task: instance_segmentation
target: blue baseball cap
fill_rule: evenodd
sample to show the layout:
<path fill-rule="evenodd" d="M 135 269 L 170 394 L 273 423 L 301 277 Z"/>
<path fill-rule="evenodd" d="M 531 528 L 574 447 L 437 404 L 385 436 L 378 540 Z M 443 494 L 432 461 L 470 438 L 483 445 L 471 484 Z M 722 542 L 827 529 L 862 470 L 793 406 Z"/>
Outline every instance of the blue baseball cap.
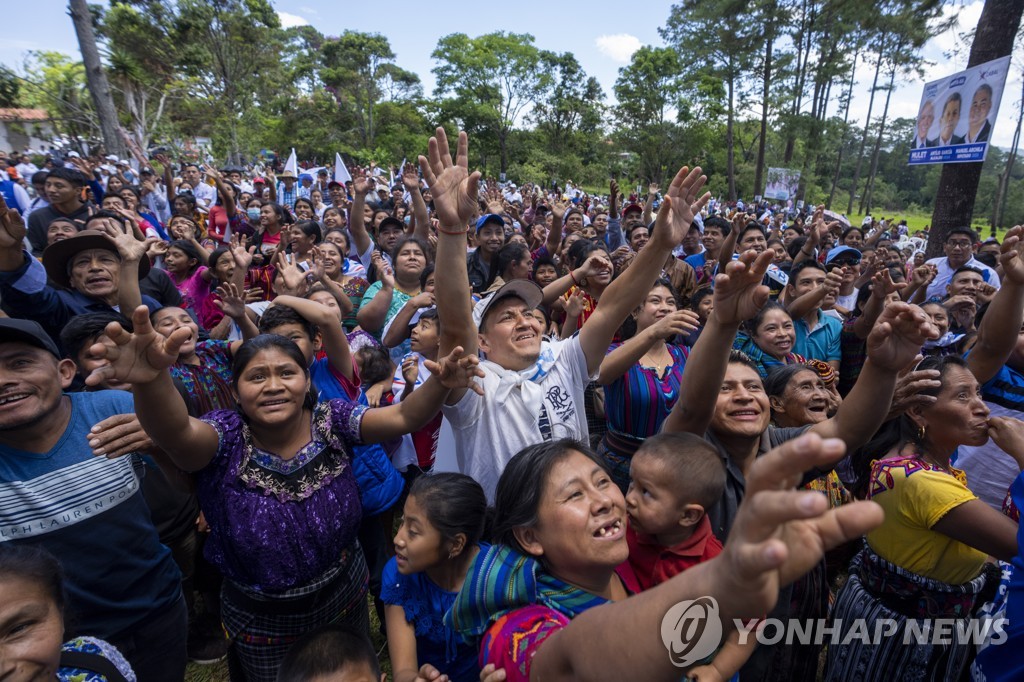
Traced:
<path fill-rule="evenodd" d="M 845 254 L 849 254 L 854 257 L 856 262 L 859 263 L 862 256 L 861 251 L 853 247 L 841 245 L 833 248 L 829 251 L 826 257 L 826 264 L 830 263 L 837 258 Z"/>
<path fill-rule="evenodd" d="M 476 231 L 479 232 L 487 223 L 494 223 L 500 225 L 504 229 L 505 225 L 504 220 L 501 215 L 495 214 L 485 214 L 479 218 L 476 224 Z"/>

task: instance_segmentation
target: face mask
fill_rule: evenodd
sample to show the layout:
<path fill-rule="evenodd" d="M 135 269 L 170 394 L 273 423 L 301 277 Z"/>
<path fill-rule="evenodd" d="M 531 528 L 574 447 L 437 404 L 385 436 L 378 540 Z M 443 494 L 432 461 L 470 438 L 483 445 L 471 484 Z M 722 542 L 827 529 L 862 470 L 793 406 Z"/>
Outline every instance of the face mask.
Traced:
<path fill-rule="evenodd" d="M 247 211 L 248 218 L 251 220 L 259 220 L 261 212 L 259 208 L 248 208 Z"/>

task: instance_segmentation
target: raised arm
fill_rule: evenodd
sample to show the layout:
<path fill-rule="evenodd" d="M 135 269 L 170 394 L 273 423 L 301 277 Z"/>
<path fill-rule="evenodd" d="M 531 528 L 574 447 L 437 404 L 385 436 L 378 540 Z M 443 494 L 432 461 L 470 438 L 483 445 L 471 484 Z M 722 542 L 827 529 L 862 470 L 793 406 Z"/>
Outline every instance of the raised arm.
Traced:
<path fill-rule="evenodd" d="M 791 300 L 786 301 L 786 308 L 793 319 L 802 318 L 818 308 L 829 293 L 837 293 L 842 282 L 842 267 L 826 274 L 825 281 L 814 289 L 803 295 Z M 794 280 L 790 280 L 791 285 L 795 284 Z"/>
<path fill-rule="evenodd" d="M 568 208 L 559 201 L 551 202 L 550 210 L 553 216 L 551 229 L 548 232 L 545 245 L 549 257 L 555 257 L 557 254 L 562 241 L 563 227 L 563 217 Z"/>
<path fill-rule="evenodd" d="M 427 157 L 419 156 L 421 170 L 432 192 L 436 216 L 439 220 L 438 239 L 435 264 L 435 295 L 441 332 L 440 355 L 445 356 L 457 347 L 462 347 L 467 355 L 476 355 L 478 347 L 478 334 L 472 315 L 472 303 L 466 259 L 468 222 L 477 210 L 480 172 L 468 172 L 468 138 L 464 132 L 460 132 L 454 162 L 451 156 L 445 129 L 438 127 L 435 137 L 430 138 Z M 448 400 L 453 403 L 462 397 L 464 391 L 454 390 Z"/>
<path fill-rule="evenodd" d="M 917 355 L 926 339 L 938 337 L 938 333 L 928 317 L 919 307 L 902 302 L 895 302 L 886 306 L 867 340 L 867 358 L 854 386 L 841 404 L 835 416 L 812 426 L 811 430 L 826 438 L 840 438 L 852 449 L 858 448 L 869 440 L 886 419 L 899 374 Z"/>
<path fill-rule="evenodd" d="M 710 198 L 710 193 L 699 194 L 706 181 L 699 167 L 692 169 L 683 166 L 675 176 L 663 201 L 650 241 L 639 252 L 630 266 L 606 288 L 597 307 L 580 331 L 579 340 L 588 363 L 588 370 L 592 373 L 597 371 L 617 330 L 633 310 L 640 305 L 657 279 L 667 258 L 689 229 L 694 217 Z"/>
<path fill-rule="evenodd" d="M 409 164 L 403 169 L 402 182 L 409 194 L 412 205 L 413 227 L 413 234 L 420 237 L 425 241 L 429 241 L 430 233 L 430 224 L 429 215 L 426 204 L 422 196 L 419 174 L 413 164 Z"/>
<path fill-rule="evenodd" d="M 228 189 L 219 171 L 211 166 L 206 165 L 203 172 L 214 181 L 218 195 L 221 199 L 226 215 L 230 218 L 234 216 L 237 208 L 235 200 L 232 193 Z"/>
<path fill-rule="evenodd" d="M 715 408 L 714 396 L 718 395 L 725 376 L 734 339 L 741 323 L 751 318 L 768 302 L 769 288 L 760 284 L 773 257 L 769 250 L 759 255 L 750 250 L 734 261 L 723 261 L 725 272 L 717 276 L 715 282 L 713 310 L 688 358 L 680 384 L 679 398 L 662 426 L 662 432 L 688 432 L 703 437 L 709 427 Z"/>
<path fill-rule="evenodd" d="M 968 366 L 980 383 L 985 383 L 992 379 L 1006 362 L 1015 347 L 1024 317 L 1024 245 L 1021 240 L 1024 235 L 1024 227 L 1016 226 L 1008 231 L 1001 246 L 1000 263 L 1004 271 L 1001 287 L 996 293 L 983 318 L 976 342 L 968 356 Z"/>
<path fill-rule="evenodd" d="M 108 381 L 120 381 L 132 384 L 137 417 L 144 430 L 181 470 L 196 471 L 206 466 L 216 454 L 220 439 L 213 426 L 189 416 L 185 402 L 175 388 L 168 368 L 176 361 L 180 347 L 191 333 L 186 329 L 179 329 L 166 338 L 154 331 L 150 322 L 148 308 L 139 305 L 132 315 L 134 333 L 127 332 L 116 322 L 109 324 L 101 343 L 93 345 L 89 351 L 98 357 L 107 359 L 110 364 L 96 370 L 85 380 L 88 385 L 96 386 Z"/>
<path fill-rule="evenodd" d="M 292 309 L 309 322 L 318 326 L 321 332 L 324 351 L 333 370 L 347 379 L 351 382 L 355 380 L 351 351 L 341 324 L 336 315 L 331 309 L 312 300 L 285 295 L 279 295 L 274 300 L 273 305 L 281 305 Z"/>
<path fill-rule="evenodd" d="M 107 234 L 116 244 L 121 260 L 119 272 L 118 293 L 118 304 L 120 309 L 124 311 L 134 310 L 142 304 L 142 298 L 139 274 L 139 266 L 142 259 L 148 258 L 147 251 L 152 242 L 148 240 L 138 241 L 125 220 L 120 224 L 110 218 L 104 222 L 104 229 Z"/>
<path fill-rule="evenodd" d="M 649 225 L 651 222 L 653 214 L 653 205 L 656 199 L 659 189 L 659 185 L 655 182 L 649 183 L 648 194 L 644 206 L 642 214 L 642 218 L 645 225 Z"/>
<path fill-rule="evenodd" d="M 357 314 L 357 321 L 362 328 L 374 334 L 378 333 L 385 325 L 387 314 L 393 300 L 395 284 L 393 272 L 391 268 L 383 258 L 378 251 L 374 251 L 372 260 L 382 287 L 373 296 L 371 300 L 362 304 Z"/>
<path fill-rule="evenodd" d="M 369 186 L 366 177 L 356 177 L 353 182 L 353 200 L 350 208 L 348 224 L 350 234 L 352 238 L 352 244 L 360 257 L 372 246 L 373 242 L 365 226 L 364 217 L 365 197 Z"/>
<path fill-rule="evenodd" d="M 438 362 L 424 361 L 432 376 L 406 398 L 394 405 L 368 410 L 363 417 L 361 429 L 363 441 L 367 443 L 376 443 L 392 439 L 417 431 L 425 426 L 440 410 L 451 390 L 473 390 L 482 395 L 482 389 L 473 379 L 484 375 L 478 366 L 479 360 L 475 355 L 465 357 L 462 348 L 457 347 L 446 356 L 440 357 Z"/>

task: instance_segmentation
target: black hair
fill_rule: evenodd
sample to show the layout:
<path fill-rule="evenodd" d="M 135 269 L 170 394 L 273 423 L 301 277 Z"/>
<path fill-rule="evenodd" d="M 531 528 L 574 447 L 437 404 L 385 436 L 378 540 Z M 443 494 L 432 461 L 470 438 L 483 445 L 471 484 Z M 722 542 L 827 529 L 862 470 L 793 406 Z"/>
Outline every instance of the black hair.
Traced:
<path fill-rule="evenodd" d="M 448 542 L 454 541 L 459 534 L 466 535 L 466 548 L 477 544 L 484 535 L 487 518 L 487 501 L 485 493 L 479 483 L 469 476 L 458 473 L 437 473 L 418 477 L 409 490 L 409 497 L 415 497 L 417 504 L 425 511 L 429 524 L 439 531 L 443 541 Z"/>
<path fill-rule="evenodd" d="M 194 273 L 202 263 L 202 259 L 198 250 L 194 243 L 188 240 L 174 240 L 168 245 L 168 249 L 173 248 L 180 250 L 191 260 L 195 260 L 195 264 L 189 268 L 189 274 Z"/>
<path fill-rule="evenodd" d="M 556 277 L 559 272 L 559 267 L 550 256 L 544 256 L 534 260 L 532 271 L 533 276 L 536 277 L 537 270 L 541 267 L 550 266 L 556 271 Z"/>
<path fill-rule="evenodd" d="M 285 354 L 298 365 L 308 379 L 309 371 L 306 359 L 295 342 L 286 337 L 270 333 L 262 333 L 258 336 L 244 342 L 234 354 L 231 368 L 232 374 L 231 384 L 236 391 L 241 377 L 245 369 L 260 352 L 267 350 L 277 350 Z M 317 395 L 316 388 L 310 383 L 310 388 L 305 395 L 303 407 L 307 409 L 313 409 L 317 402 Z"/>
<path fill-rule="evenodd" d="M 742 327 L 743 331 L 752 339 L 756 334 L 757 329 L 764 320 L 767 314 L 772 311 L 780 310 L 784 312 L 789 316 L 792 317 L 782 304 L 775 301 L 768 301 L 768 303 L 764 306 L 751 318 L 743 322 Z"/>
<path fill-rule="evenodd" d="M 333 206 L 328 206 L 324 211 L 320 219 L 323 220 L 326 218 L 327 214 L 332 212 L 337 213 L 342 222 L 345 223 L 345 217 L 341 209 L 337 207 Z M 332 230 L 340 230 L 344 232 L 343 228 L 332 228 Z M 348 236 L 346 232 L 346 237 Z"/>
<path fill-rule="evenodd" d="M 30 181 L 32 185 L 44 184 L 46 179 L 49 175 L 49 171 L 44 170 L 40 170 L 33 174 Z"/>
<path fill-rule="evenodd" d="M 493 542 L 504 544 L 521 553 L 526 554 L 515 535 L 517 529 L 536 525 L 542 498 L 550 471 L 573 452 L 579 452 L 591 460 L 608 474 L 608 466 L 602 457 L 581 442 L 568 438 L 531 445 L 519 451 L 507 464 L 498 481 L 495 496 Z"/>
<path fill-rule="evenodd" d="M 76 361 L 79 354 L 98 337 L 104 333 L 107 326 L 110 322 L 117 322 L 127 331 L 132 331 L 132 322 L 119 313 L 111 310 L 92 312 L 73 316 L 60 331 L 60 344 L 64 351 L 66 357 Z"/>
<path fill-rule="evenodd" d="M 659 278 L 656 282 L 652 284 L 644 298 L 645 302 L 648 295 L 656 288 L 662 287 L 668 290 L 676 304 L 677 309 L 681 309 L 679 294 L 670 281 L 666 278 Z M 630 314 L 623 323 L 620 328 L 619 334 L 621 338 L 626 339 L 632 338 L 637 332 L 637 326 L 635 317 Z M 643 301 L 637 309 L 643 306 Z"/>
<path fill-rule="evenodd" d="M 67 182 L 76 188 L 85 186 L 87 181 L 86 177 L 80 170 L 63 167 L 58 167 L 49 172 L 47 179 L 60 179 Z"/>
<path fill-rule="evenodd" d="M 826 267 L 814 259 L 808 258 L 797 263 L 791 267 L 788 277 L 789 277 L 789 284 L 795 288 L 798 276 L 806 269 L 815 269 L 826 273 Z"/>
<path fill-rule="evenodd" d="M 731 224 L 723 218 L 718 216 L 712 216 L 704 220 L 704 227 L 705 231 L 710 227 L 714 227 L 720 231 L 723 237 L 728 236 L 731 231 Z"/>
<path fill-rule="evenodd" d="M 943 244 L 947 243 L 951 237 L 958 234 L 967 236 L 971 239 L 972 245 L 978 241 L 978 236 L 970 227 L 955 227 L 950 229 L 943 241 Z"/>
<path fill-rule="evenodd" d="M 604 243 L 584 238 L 580 238 L 573 243 L 566 254 L 567 263 L 568 267 L 573 268 L 580 267 L 592 253 L 601 250 L 608 254 L 607 246 Z"/>
<path fill-rule="evenodd" d="M 273 330 L 289 324 L 297 324 L 306 334 L 309 340 L 313 342 L 319 332 L 318 326 L 308 320 L 291 307 L 282 305 L 271 305 L 265 311 L 259 321 L 258 327 L 261 334 L 274 334 Z"/>
<path fill-rule="evenodd" d="M 728 364 L 741 364 L 754 371 L 760 379 L 760 371 L 756 363 L 745 353 L 737 349 L 731 349 L 729 355 Z"/>
<path fill-rule="evenodd" d="M 690 309 L 695 312 L 699 310 L 700 303 L 706 298 L 713 296 L 713 289 L 709 286 L 704 286 L 695 290 L 691 296 L 689 304 Z"/>
<path fill-rule="evenodd" d="M 860 233 L 863 240 L 864 234 L 863 230 L 859 227 L 855 226 L 851 226 L 842 231 L 840 237 L 840 242 L 844 244 L 847 237 L 850 233 L 856 231 Z"/>
<path fill-rule="evenodd" d="M 998 265 L 998 259 L 997 255 L 990 252 L 985 252 L 981 253 L 975 254 L 974 259 L 995 270 Z"/>
<path fill-rule="evenodd" d="M 215 277 L 216 275 L 216 267 L 220 259 L 225 256 L 231 257 L 231 251 L 226 247 L 220 246 L 215 249 L 209 254 L 208 258 L 207 267 Z"/>
<path fill-rule="evenodd" d="M 747 225 L 741 229 L 737 237 L 737 243 L 742 240 L 745 234 L 750 231 L 754 230 L 758 231 L 767 240 L 767 234 L 763 227 L 758 222 L 752 221 L 747 223 Z"/>
<path fill-rule="evenodd" d="M 496 265 L 495 269 L 499 276 L 503 276 L 507 268 L 513 264 L 530 258 L 529 249 L 523 244 L 516 242 L 509 242 L 500 248 L 496 255 Z"/>
<path fill-rule="evenodd" d="M 418 320 L 432 320 L 439 324 L 439 316 L 436 307 L 432 307 L 424 310 L 419 314 Z"/>
<path fill-rule="evenodd" d="M 795 237 L 786 248 L 787 252 L 792 260 L 796 258 L 799 253 L 807 243 L 809 237 L 803 236 Z"/>
<path fill-rule="evenodd" d="M 857 481 L 851 489 L 857 498 L 866 498 L 871 472 L 871 463 L 895 449 L 912 442 L 921 453 L 926 444 L 919 428 L 908 415 L 905 413 L 883 425 L 871 440 L 851 454 L 851 466 Z M 916 370 L 937 370 L 940 374 L 939 381 L 941 386 L 922 388 L 917 392 L 922 395 L 937 396 L 944 387 L 945 378 L 950 368 L 956 367 L 968 369 L 967 361 L 957 354 L 940 356 L 927 356 L 917 365 Z"/>
<path fill-rule="evenodd" d="M 88 216 L 85 221 L 83 229 L 89 229 L 88 226 L 91 222 L 102 219 L 111 219 L 116 221 L 119 225 L 124 223 L 124 217 L 117 213 L 106 209 L 100 209 Z"/>
<path fill-rule="evenodd" d="M 314 216 L 316 215 L 316 209 L 311 200 L 305 197 L 298 197 L 295 201 L 292 207 L 293 213 L 299 203 L 304 203 L 308 205 L 311 211 Z"/>
<path fill-rule="evenodd" d="M 424 268 L 420 275 L 420 285 L 421 289 L 426 289 L 427 282 L 431 275 L 433 275 L 435 271 L 435 265 L 433 262 L 429 262 Z"/>
<path fill-rule="evenodd" d="M 419 246 L 424 256 L 426 263 L 430 263 L 434 261 L 431 256 L 432 252 L 428 243 L 418 236 L 410 234 L 403 234 L 396 242 L 391 252 L 392 263 L 397 263 L 398 255 L 405 246 L 410 243 L 414 243 Z"/>
<path fill-rule="evenodd" d="M 137 200 L 141 201 L 141 192 L 138 186 L 128 184 L 124 184 L 121 189 L 118 190 L 118 194 L 126 190 L 130 191 L 134 195 Z"/>
<path fill-rule="evenodd" d="M 393 374 L 394 368 L 387 351 L 375 345 L 368 344 L 356 351 L 355 355 L 362 360 L 360 364 L 360 377 L 364 385 L 368 386 L 382 381 Z"/>
<path fill-rule="evenodd" d="M 965 272 L 968 272 L 976 274 L 984 279 L 986 274 L 981 270 L 975 267 L 964 265 L 956 269 L 952 274 L 950 278 L 950 283 L 958 275 Z"/>
<path fill-rule="evenodd" d="M 695 503 L 707 510 L 717 503 L 724 493 L 726 482 L 726 470 L 719 451 L 703 438 L 690 433 L 660 433 L 646 439 L 633 456 L 635 460 L 645 456 L 658 461 L 670 478 L 666 485 L 682 503 Z"/>
<path fill-rule="evenodd" d="M 314 237 L 314 244 L 320 244 L 323 239 L 322 231 L 319 223 L 314 220 L 304 220 L 294 223 L 292 227 L 300 229 L 307 237 Z"/>
<path fill-rule="evenodd" d="M 302 636 L 290 648 L 281 662 L 276 678 L 277 682 L 306 682 L 338 673 L 369 668 L 373 679 L 380 679 L 380 666 L 372 643 L 366 634 L 350 626 L 338 623 L 332 623 L 320 627 Z"/>
<path fill-rule="evenodd" d="M 55 556 L 42 546 L 7 542 L 0 544 L 0 578 L 15 578 L 34 583 L 43 589 L 47 595 L 53 602 L 59 612 L 63 614 L 66 601 L 64 585 L 64 573 L 60 563 Z"/>

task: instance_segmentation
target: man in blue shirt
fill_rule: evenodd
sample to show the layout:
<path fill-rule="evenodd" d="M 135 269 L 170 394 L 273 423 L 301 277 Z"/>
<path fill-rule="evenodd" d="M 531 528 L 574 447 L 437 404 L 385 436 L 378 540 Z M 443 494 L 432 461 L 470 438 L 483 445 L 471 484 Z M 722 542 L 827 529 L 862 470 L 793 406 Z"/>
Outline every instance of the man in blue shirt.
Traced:
<path fill-rule="evenodd" d="M 813 259 L 806 259 L 796 264 L 790 271 L 786 294 L 787 302 L 793 320 L 796 336 L 793 352 L 806 358 L 826 362 L 838 371 L 841 359 L 841 341 L 842 323 L 837 319 L 822 312 L 821 303 L 831 296 L 833 303 L 838 289 L 838 275 L 830 281 L 823 266 Z"/>
<path fill-rule="evenodd" d="M 139 680 L 183 680 L 186 661 L 187 611 L 180 587 L 180 575 L 168 549 L 161 545 L 140 489 L 141 460 L 135 455 L 111 458 L 103 457 L 92 427 L 110 417 L 135 411 L 131 394 L 120 390 L 65 394 L 77 371 L 73 361 L 61 358 L 55 343 L 35 321 L 0 318 L 0 541 L 41 546 L 56 556 L 63 566 L 70 610 L 76 616 L 67 635 L 91 635 L 110 641 L 129 660 Z"/>

